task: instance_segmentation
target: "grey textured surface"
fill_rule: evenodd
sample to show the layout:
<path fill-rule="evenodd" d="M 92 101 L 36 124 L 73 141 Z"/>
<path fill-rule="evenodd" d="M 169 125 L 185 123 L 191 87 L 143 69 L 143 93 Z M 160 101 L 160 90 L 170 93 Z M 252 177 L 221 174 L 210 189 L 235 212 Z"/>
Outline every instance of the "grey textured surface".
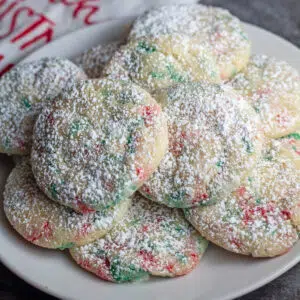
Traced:
<path fill-rule="evenodd" d="M 257 25 L 275 33 L 289 40 L 300 48 L 300 0 L 208 0 L 202 0 L 201 3 L 210 5 L 221 6 L 228 9 L 242 20 Z M 265 286 L 237 300 L 300 300 L 300 263 L 298 265 L 277 279 Z M 55 298 L 47 295 L 30 286 L 13 274 L 0 263 L 0 300 L 31 300 L 35 299 L 48 300 L 54 300 Z M 209 299 L 200 299 L 203 300 L 211 300 Z"/>

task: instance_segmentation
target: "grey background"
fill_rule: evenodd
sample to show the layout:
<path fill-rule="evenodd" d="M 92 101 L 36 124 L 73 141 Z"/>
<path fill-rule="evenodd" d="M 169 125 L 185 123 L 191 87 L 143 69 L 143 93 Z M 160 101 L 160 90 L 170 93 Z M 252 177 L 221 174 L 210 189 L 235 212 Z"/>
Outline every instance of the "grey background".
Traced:
<path fill-rule="evenodd" d="M 300 0 L 216 0 L 202 0 L 201 3 L 210 5 L 221 6 L 228 9 L 242 20 L 260 26 L 285 38 L 300 47 Z M 245 296 L 238 299 L 239 300 L 300 300 L 300 264 L 299 264 L 277 279 L 265 286 Z M 55 300 L 56 298 L 47 295 L 30 286 L 16 276 L 0 263 L 0 300 L 31 300 L 35 299 L 46 300 Z M 99 294 L 99 299 L 102 297 Z M 210 300 L 208 299 L 200 299 L 203 300 Z"/>

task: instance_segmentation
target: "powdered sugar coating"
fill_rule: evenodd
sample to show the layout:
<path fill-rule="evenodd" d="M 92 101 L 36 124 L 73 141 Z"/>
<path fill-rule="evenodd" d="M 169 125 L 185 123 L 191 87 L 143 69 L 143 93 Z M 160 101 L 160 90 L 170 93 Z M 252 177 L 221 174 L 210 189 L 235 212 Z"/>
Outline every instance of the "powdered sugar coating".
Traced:
<path fill-rule="evenodd" d="M 297 232 L 300 228 L 300 201 L 299 197 L 300 191 L 300 175 L 291 162 L 277 152 L 272 156 L 267 155 L 244 181 L 242 185 L 228 197 L 211 206 L 188 209 L 184 210 L 187 218 L 204 237 L 222 247 L 230 251 L 256 257 L 270 257 L 283 254 L 289 250 L 299 238 Z"/>
<path fill-rule="evenodd" d="M 19 163 L 12 171 L 7 181 L 4 194 L 4 211 L 9 221 L 17 232 L 21 234 L 24 238 L 32 243 L 42 247 L 63 249 L 71 247 L 75 245 L 83 245 L 103 236 L 120 220 L 127 211 L 131 202 L 129 199 L 118 204 L 114 207 L 99 212 L 82 215 L 75 212 L 69 208 L 60 205 L 47 198 L 44 194 L 38 187 L 33 176 L 29 159 L 24 159 L 23 162 Z"/>
<path fill-rule="evenodd" d="M 205 80 L 213 82 L 220 82 L 219 71 L 212 56 L 203 44 L 196 43 L 193 39 L 183 35 L 174 34 L 174 35 L 161 36 L 157 38 L 141 38 L 137 40 L 130 41 L 119 49 L 115 53 L 110 61 L 105 67 L 103 71 L 103 75 L 115 79 L 130 80 L 151 92 L 157 89 L 164 88 L 174 84 L 192 81 L 198 81 Z"/>
<path fill-rule="evenodd" d="M 261 118 L 264 129 L 265 135 L 272 138 L 280 137 L 300 129 L 300 77 L 297 71 L 284 61 L 279 61 L 274 58 L 263 55 L 252 55 L 249 63 L 246 69 L 237 75 L 230 83 L 235 89 L 245 96 L 245 98 L 255 109 Z"/>
<path fill-rule="evenodd" d="M 89 78 L 99 78 L 101 75 L 104 66 L 111 58 L 116 50 L 120 47 L 121 43 L 120 41 L 117 41 L 106 44 L 101 44 L 97 46 L 87 50 L 80 55 L 74 59 L 74 63 L 81 67 L 85 72 Z"/>
<path fill-rule="evenodd" d="M 179 4 L 159 7 L 151 10 L 141 16 L 134 22 L 128 38 L 130 40 L 136 39 L 142 37 L 158 37 L 164 35 L 183 34 L 195 38 L 194 42 L 198 44 L 205 43 L 207 48 L 215 57 L 219 68 L 221 78 L 225 80 L 231 77 L 247 65 L 250 54 L 250 42 L 239 19 L 232 15 L 226 10 L 221 8 L 201 5 L 199 4 L 189 5 Z"/>
<path fill-rule="evenodd" d="M 165 114 L 161 112 L 161 108 L 147 92 L 132 83 L 104 79 L 100 80 L 89 80 L 76 83 L 72 88 L 61 95 L 53 105 L 44 109 L 37 120 L 34 132 L 32 153 L 31 157 L 34 175 L 40 188 L 53 200 L 82 212 L 94 210 L 101 210 L 126 199 L 134 193 L 154 171 L 165 153 L 168 145 L 167 126 Z"/>
<path fill-rule="evenodd" d="M 0 126 L 2 130 L 0 134 L 0 152 L 11 154 L 21 154 L 19 155 L 29 154 L 32 142 L 32 134 L 33 126 L 37 116 L 46 103 L 56 98 L 61 91 L 69 86 L 74 81 L 87 78 L 82 70 L 69 61 L 61 58 L 52 58 L 43 58 L 39 60 L 22 64 L 17 66 L 3 76 L 0 81 Z"/>
<path fill-rule="evenodd" d="M 171 207 L 189 207 L 201 205 L 215 201 L 222 195 L 226 195 L 239 185 L 241 179 L 255 164 L 261 153 L 261 144 L 257 124 L 257 116 L 251 107 L 229 86 L 206 83 L 202 83 L 191 83 L 174 86 L 164 90 L 158 91 L 155 95 L 156 100 L 162 105 L 164 111 L 168 116 L 169 142 L 169 150 L 156 170 L 150 178 L 139 190 L 145 197 Z"/>
<path fill-rule="evenodd" d="M 99 239 L 92 243 L 84 246 L 72 248 L 70 251 L 72 256 L 79 265 L 89 271 L 94 273 L 102 279 L 115 282 L 122 282 L 147 279 L 150 274 L 157 276 L 172 277 L 186 274 L 196 267 L 207 246 L 207 241 L 200 236 L 184 218 L 182 212 L 177 209 L 171 209 L 154 203 L 137 194 L 133 198 L 133 204 L 126 216 L 103 238 Z"/>

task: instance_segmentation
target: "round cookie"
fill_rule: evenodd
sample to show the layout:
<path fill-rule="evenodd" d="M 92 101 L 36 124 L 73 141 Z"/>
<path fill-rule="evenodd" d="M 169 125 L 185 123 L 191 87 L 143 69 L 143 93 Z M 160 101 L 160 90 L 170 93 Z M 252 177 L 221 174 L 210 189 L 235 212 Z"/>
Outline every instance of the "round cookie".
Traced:
<path fill-rule="evenodd" d="M 15 67 L 1 78 L 0 83 L 0 125 L 1 129 L 0 140 L 0 152 L 10 154 L 28 155 L 30 151 L 32 142 L 32 130 L 37 116 L 45 104 L 57 97 L 60 92 L 74 81 L 87 78 L 81 69 L 68 60 L 60 58 L 53 57 L 51 58 L 45 58 L 35 61 L 21 64 Z"/>
<path fill-rule="evenodd" d="M 265 135 L 271 138 L 276 138 L 284 136 L 300 129 L 300 77 L 298 72 L 284 61 L 278 61 L 274 58 L 263 55 L 253 55 L 248 65 L 243 72 L 239 73 L 230 83 L 233 87 L 245 97 L 258 113 L 261 119 L 264 129 Z"/>
<path fill-rule="evenodd" d="M 110 61 L 105 67 L 103 71 L 103 75 L 113 79 L 121 79 L 126 81 L 130 80 L 134 82 L 150 92 L 176 84 L 191 81 L 199 81 L 203 80 L 213 82 L 220 82 L 219 71 L 212 56 L 205 46 L 197 44 L 194 40 L 183 35 L 177 35 L 162 36 L 157 38 L 141 38 L 137 40 L 130 41 L 125 45 L 120 47 L 115 53 Z"/>
<path fill-rule="evenodd" d="M 76 245 L 79 246 L 93 241 L 103 236 L 122 218 L 129 208 L 131 201 L 129 199 L 118 204 L 114 207 L 99 212 L 82 215 L 75 212 L 69 208 L 60 205 L 47 198 L 38 187 L 33 176 L 29 160 L 25 160 L 15 167 L 8 178 L 5 188 L 4 197 L 4 210 L 7 218 L 16 231 L 26 239 L 32 243 L 42 247 L 49 248 L 65 249 Z"/>
<path fill-rule="evenodd" d="M 241 177 L 251 170 L 261 153 L 261 142 L 257 126 L 257 118 L 256 114 L 249 104 L 229 86 L 206 83 L 188 83 L 171 87 L 160 91 L 155 94 L 155 98 L 162 106 L 164 111 L 168 116 L 169 148 L 158 168 L 144 185 L 139 190 L 145 197 L 171 207 L 183 208 L 207 204 L 216 201 L 220 195 L 227 195 L 235 188 L 239 186 Z"/>
<path fill-rule="evenodd" d="M 207 241 L 198 234 L 189 223 L 185 220 L 181 211 L 177 209 L 173 209 L 158 205 L 136 194 L 133 199 L 133 204 L 124 218 L 103 238 L 101 238 L 90 244 L 70 249 L 70 252 L 75 261 L 83 268 L 95 274 L 104 280 L 116 282 L 125 282 L 146 279 L 151 275 L 167 277 L 173 277 L 186 274 L 195 268 L 207 247 Z"/>
<path fill-rule="evenodd" d="M 300 189 L 299 185 L 300 175 L 292 163 L 283 156 L 278 155 L 275 157 L 262 159 L 250 175 L 244 180 L 243 184 L 230 195 L 212 206 L 200 207 L 185 210 L 186 217 L 203 236 L 214 243 L 226 249 L 240 254 L 249 255 L 256 257 L 270 257 L 283 254 L 289 250 L 299 238 L 297 232 L 300 228 L 300 213 L 299 209 L 300 205 L 299 195 Z"/>
<path fill-rule="evenodd" d="M 88 212 L 92 210 L 102 210 L 128 198 L 145 182 L 154 171 L 167 150 L 168 145 L 167 120 L 159 105 L 146 91 L 131 83 L 104 79 L 82 81 L 74 84 L 72 88 L 61 95 L 51 106 L 44 109 L 37 120 L 34 131 L 32 154 L 31 156 L 33 172 L 39 186 L 46 194 L 51 199 L 74 209 L 79 212 Z"/>
<path fill-rule="evenodd" d="M 101 44 L 88 50 L 87 50 L 80 55 L 74 59 L 74 63 L 81 67 L 85 72 L 89 78 L 99 78 L 105 65 L 111 58 L 116 50 L 120 47 L 121 43 L 120 41 L 116 41 L 106 44 Z"/>
<path fill-rule="evenodd" d="M 188 5 L 172 5 L 159 7 L 151 10 L 136 19 L 132 26 L 128 39 L 133 40 L 142 37 L 159 37 L 163 35 L 183 34 L 193 38 L 195 43 L 199 45 L 205 43 L 208 50 L 212 53 L 216 60 L 218 68 L 220 69 L 220 75 L 223 80 L 229 79 L 246 66 L 249 59 L 251 44 L 238 18 L 232 15 L 226 10 L 221 8 L 201 5 L 200 4 Z"/>

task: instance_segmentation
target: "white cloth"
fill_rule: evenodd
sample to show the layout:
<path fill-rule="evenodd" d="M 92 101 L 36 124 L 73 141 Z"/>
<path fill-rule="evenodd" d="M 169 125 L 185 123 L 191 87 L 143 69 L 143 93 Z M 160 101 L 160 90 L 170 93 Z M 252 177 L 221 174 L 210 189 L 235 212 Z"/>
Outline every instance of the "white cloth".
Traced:
<path fill-rule="evenodd" d="M 192 0 L 92 0 L 0 0 L 0 76 L 7 71 L 16 63 L 31 52 L 60 36 L 83 27 L 127 16 L 137 15 L 154 6 L 177 3 L 181 2 L 186 3 L 193 3 L 198 1 Z"/>

